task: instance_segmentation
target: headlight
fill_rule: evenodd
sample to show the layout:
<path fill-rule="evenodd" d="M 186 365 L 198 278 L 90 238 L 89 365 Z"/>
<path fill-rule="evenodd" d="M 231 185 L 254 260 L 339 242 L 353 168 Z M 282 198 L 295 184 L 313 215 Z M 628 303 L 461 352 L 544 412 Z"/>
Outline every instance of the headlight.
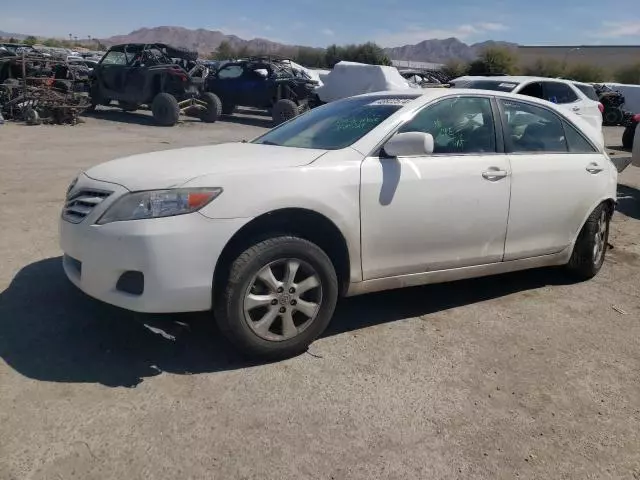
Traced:
<path fill-rule="evenodd" d="M 126 194 L 109 207 L 97 223 L 101 225 L 117 221 L 157 218 L 186 214 L 194 212 L 202 208 L 222 193 L 223 188 L 186 188 L 182 189 L 174 189 L 138 192 Z"/>

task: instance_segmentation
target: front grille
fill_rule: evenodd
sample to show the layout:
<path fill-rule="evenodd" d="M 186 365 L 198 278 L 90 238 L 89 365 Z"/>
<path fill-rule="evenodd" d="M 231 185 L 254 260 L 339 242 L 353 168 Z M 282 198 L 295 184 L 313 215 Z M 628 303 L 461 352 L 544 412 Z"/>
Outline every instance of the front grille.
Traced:
<path fill-rule="evenodd" d="M 62 214 L 63 219 L 72 223 L 80 223 L 91 213 L 93 209 L 112 194 L 113 192 L 101 190 L 89 189 L 81 189 L 80 191 L 74 192 L 68 196 Z"/>

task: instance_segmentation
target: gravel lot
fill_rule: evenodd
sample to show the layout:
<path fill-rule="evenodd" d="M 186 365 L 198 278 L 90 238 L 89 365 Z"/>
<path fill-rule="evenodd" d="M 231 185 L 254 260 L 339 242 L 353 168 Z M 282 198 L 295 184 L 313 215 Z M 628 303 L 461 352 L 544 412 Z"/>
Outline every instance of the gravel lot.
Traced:
<path fill-rule="evenodd" d="M 112 158 L 141 152 L 251 138 L 270 124 L 267 117 L 250 115 L 211 126 L 191 121 L 169 129 L 150 126 L 147 114 L 135 116 L 106 111 L 76 127 L 31 127 L 9 124 L 0 127 L 0 385 L 0 479 L 374 479 L 530 478 L 551 479 L 640 479 L 640 187 L 640 165 L 630 167 L 620 176 L 620 205 L 612 228 L 611 249 L 602 273 L 590 283 L 570 284 L 557 271 L 545 270 L 365 296 L 341 302 L 330 331 L 303 356 L 273 364 L 249 364 L 239 359 L 218 336 L 207 315 L 151 316 L 128 313 L 84 297 L 63 277 L 57 240 L 57 222 L 66 187 L 79 170 Z M 607 129 L 609 145 L 620 145 L 621 129 Z"/>

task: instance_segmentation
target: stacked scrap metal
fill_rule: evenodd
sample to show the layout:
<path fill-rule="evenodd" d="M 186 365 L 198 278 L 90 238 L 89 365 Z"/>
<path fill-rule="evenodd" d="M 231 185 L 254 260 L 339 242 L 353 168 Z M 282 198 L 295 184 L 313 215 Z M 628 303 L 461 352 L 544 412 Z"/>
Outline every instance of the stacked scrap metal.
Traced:
<path fill-rule="evenodd" d="M 69 64 L 65 58 L 56 58 L 42 55 L 35 50 L 23 50 L 19 52 L 11 52 L 7 50 L 0 52 L 0 110 L 5 119 L 24 121 L 31 124 L 50 123 L 75 125 L 79 120 L 79 116 L 90 104 L 88 93 L 89 85 L 89 76 L 85 66 Z"/>

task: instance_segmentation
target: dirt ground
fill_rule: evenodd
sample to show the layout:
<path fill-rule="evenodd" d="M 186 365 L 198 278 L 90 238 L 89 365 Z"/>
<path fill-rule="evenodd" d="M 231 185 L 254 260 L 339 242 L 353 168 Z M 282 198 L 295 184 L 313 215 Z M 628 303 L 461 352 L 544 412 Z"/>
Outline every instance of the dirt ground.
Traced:
<path fill-rule="evenodd" d="M 620 176 L 619 205 L 612 228 L 611 249 L 602 273 L 589 283 L 573 284 L 553 269 L 370 295 L 342 301 L 329 331 L 303 356 L 274 364 L 252 364 L 241 361 L 218 335 L 207 315 L 151 316 L 128 313 L 87 298 L 65 280 L 57 240 L 57 219 L 68 183 L 81 170 L 116 156 L 254 137 L 270 124 L 267 117 L 248 116 L 210 126 L 192 121 L 171 129 L 150 126 L 147 114 L 132 116 L 106 111 L 76 127 L 30 127 L 12 124 L 0 126 L 0 461 L 0 479 L 338 479 L 640 479 L 640 165 L 630 167 Z M 610 145 L 619 145 L 621 129 L 606 130 Z"/>

